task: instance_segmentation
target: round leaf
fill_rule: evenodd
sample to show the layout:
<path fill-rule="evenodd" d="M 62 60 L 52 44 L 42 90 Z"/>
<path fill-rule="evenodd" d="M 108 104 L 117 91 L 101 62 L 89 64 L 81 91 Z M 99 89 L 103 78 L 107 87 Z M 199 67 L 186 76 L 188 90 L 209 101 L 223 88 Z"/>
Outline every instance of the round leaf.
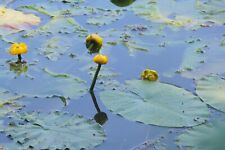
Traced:
<path fill-rule="evenodd" d="M 6 134 L 12 138 L 15 142 L 21 145 L 15 144 L 15 146 L 21 147 L 24 149 L 28 149 L 32 147 L 35 149 L 79 149 L 77 150 L 83 149 L 87 149 L 92 148 L 102 143 L 105 139 L 105 135 L 103 130 L 100 125 L 98 125 L 95 121 L 86 119 L 81 116 L 70 115 L 67 113 L 54 112 L 47 114 L 34 112 L 32 113 L 27 113 L 19 115 L 13 116 L 13 120 L 18 120 L 6 129 Z"/>
<path fill-rule="evenodd" d="M 128 90 L 120 91 L 122 90 L 106 91 L 102 92 L 100 96 L 104 103 L 108 108 L 116 113 L 121 115 L 129 120 L 142 122 L 146 124 L 150 124 L 162 126 L 175 127 L 185 127 L 197 125 L 203 123 L 207 118 L 209 113 L 206 104 L 200 101 L 198 97 L 187 91 L 181 88 L 176 87 L 172 85 L 157 82 L 153 82 L 137 80 L 131 80 L 126 82 Z"/>
<path fill-rule="evenodd" d="M 62 96 L 66 98 L 71 98 L 75 99 L 86 94 L 87 90 L 87 88 L 85 84 L 85 81 L 79 78 L 68 74 L 64 74 L 53 72 L 47 69 L 43 69 L 43 71 L 38 70 L 36 73 L 39 75 L 31 80 L 27 78 L 21 81 L 17 79 L 9 80 L 7 76 L 6 79 L 7 79 L 5 83 L 2 83 L 2 87 L 3 87 L 10 90 L 10 91 L 14 91 L 23 95 L 30 97 L 55 97 L 53 96 L 60 97 Z M 9 85 L 16 85 L 14 86 L 10 86 L 9 88 Z"/>

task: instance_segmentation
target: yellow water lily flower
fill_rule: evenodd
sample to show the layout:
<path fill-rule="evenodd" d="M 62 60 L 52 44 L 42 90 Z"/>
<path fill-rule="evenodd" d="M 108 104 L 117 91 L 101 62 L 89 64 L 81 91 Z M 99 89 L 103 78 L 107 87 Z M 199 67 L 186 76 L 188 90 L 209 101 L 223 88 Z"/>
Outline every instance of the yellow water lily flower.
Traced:
<path fill-rule="evenodd" d="M 16 43 L 12 44 L 9 50 L 9 53 L 12 55 L 20 55 L 26 53 L 27 53 L 28 49 L 26 44 L 22 42 L 23 43 Z"/>
<path fill-rule="evenodd" d="M 93 60 L 95 63 L 103 65 L 103 64 L 107 64 L 108 60 L 108 57 L 106 55 L 98 54 L 95 56 L 94 56 Z"/>
<path fill-rule="evenodd" d="M 98 34 L 91 34 L 87 36 L 86 41 L 86 46 L 90 53 L 95 53 L 99 52 L 102 46 L 103 42 L 102 36 L 101 38 Z"/>
<path fill-rule="evenodd" d="M 158 75 L 157 71 L 149 69 L 145 69 L 141 74 L 141 79 L 143 80 L 156 81 L 158 79 Z"/>

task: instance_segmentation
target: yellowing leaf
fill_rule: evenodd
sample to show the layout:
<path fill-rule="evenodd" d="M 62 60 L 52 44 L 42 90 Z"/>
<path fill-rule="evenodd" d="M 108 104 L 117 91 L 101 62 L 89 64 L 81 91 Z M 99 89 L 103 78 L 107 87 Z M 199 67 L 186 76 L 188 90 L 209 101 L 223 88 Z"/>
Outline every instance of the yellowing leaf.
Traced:
<path fill-rule="evenodd" d="M 40 18 L 32 14 L 25 14 L 22 12 L 11 9 L 6 8 L 2 6 L 0 6 L 0 34 L 8 34 L 18 32 L 22 30 L 28 29 L 30 26 L 34 25 L 38 25 L 40 22 Z"/>

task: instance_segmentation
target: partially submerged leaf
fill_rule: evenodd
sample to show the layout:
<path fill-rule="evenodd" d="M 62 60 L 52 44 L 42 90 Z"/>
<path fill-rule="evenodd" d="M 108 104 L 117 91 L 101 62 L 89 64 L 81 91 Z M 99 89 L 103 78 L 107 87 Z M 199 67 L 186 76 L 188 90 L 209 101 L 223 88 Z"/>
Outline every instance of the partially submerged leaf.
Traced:
<path fill-rule="evenodd" d="M 14 143 L 14 147 L 25 149 L 33 148 L 36 149 L 89 149 L 94 147 L 102 143 L 105 139 L 105 135 L 103 130 L 100 125 L 99 125 L 94 121 L 89 119 L 85 119 L 84 117 L 61 112 L 52 112 L 48 114 L 34 112 L 32 113 L 25 113 L 16 115 L 12 115 L 13 121 L 12 125 L 7 127 L 5 131 L 8 136 L 9 134 Z"/>
<path fill-rule="evenodd" d="M 142 122 L 146 124 L 150 124 L 162 126 L 175 127 L 185 127 L 194 126 L 205 122 L 208 118 L 209 113 L 206 105 L 198 97 L 187 91 L 183 89 L 171 85 L 158 82 L 153 82 L 137 80 L 131 80 L 126 82 L 127 90 L 109 90 L 105 91 L 100 94 L 101 99 L 106 106 L 115 113 L 121 115 L 127 119 L 134 121 Z"/>

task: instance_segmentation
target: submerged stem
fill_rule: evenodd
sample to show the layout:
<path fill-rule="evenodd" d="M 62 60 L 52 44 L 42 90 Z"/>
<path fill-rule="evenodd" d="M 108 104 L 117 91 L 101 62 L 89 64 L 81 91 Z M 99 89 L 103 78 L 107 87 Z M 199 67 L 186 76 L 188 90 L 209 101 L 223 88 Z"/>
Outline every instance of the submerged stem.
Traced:
<path fill-rule="evenodd" d="M 98 105 L 97 100 L 95 96 L 94 91 L 90 91 L 90 94 L 96 109 L 99 114 L 101 111 Z"/>
<path fill-rule="evenodd" d="M 92 82 L 91 86 L 89 90 L 89 91 L 93 91 L 95 85 L 99 72 L 101 68 L 101 64 L 98 64 L 98 66 L 93 79 Z"/>

